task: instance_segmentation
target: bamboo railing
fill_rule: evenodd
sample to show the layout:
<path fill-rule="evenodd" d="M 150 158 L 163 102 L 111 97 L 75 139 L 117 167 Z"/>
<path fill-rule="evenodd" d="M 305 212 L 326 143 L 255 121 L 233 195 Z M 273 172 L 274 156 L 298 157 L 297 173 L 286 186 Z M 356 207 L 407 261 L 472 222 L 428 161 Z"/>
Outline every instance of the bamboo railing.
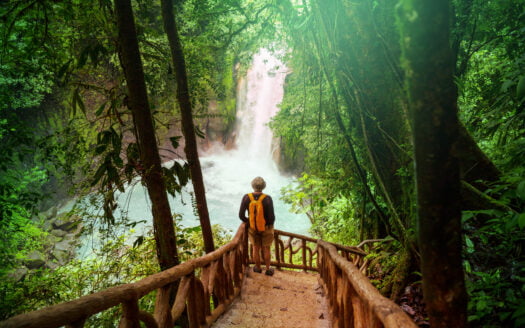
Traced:
<path fill-rule="evenodd" d="M 122 305 L 122 315 L 119 328 L 139 328 L 142 321 L 147 328 L 168 327 L 173 327 L 174 323 L 187 308 L 189 327 L 206 327 L 216 320 L 239 293 L 248 261 L 248 242 L 244 224 L 241 224 L 233 240 L 213 252 L 196 259 L 191 260 L 169 269 L 147 277 L 135 283 L 127 284 L 114 287 L 67 302 L 52 306 L 39 310 L 16 316 L 0 323 L 0 327 L 5 328 L 12 327 L 23 328 L 27 327 L 50 328 L 65 326 L 72 328 L 82 327 L 89 317 L 110 308 Z M 154 314 L 139 310 L 139 299 L 157 290 Z M 179 286 L 173 305 L 170 307 L 170 294 L 171 286 L 177 282 Z M 200 269 L 200 276 L 195 275 L 196 269 Z M 216 304 L 212 310 L 211 303 Z"/>
<path fill-rule="evenodd" d="M 318 244 L 319 255 L 318 260 L 320 268 L 319 272 L 327 295 L 332 316 L 333 327 L 341 328 L 345 327 L 366 328 L 417 328 L 417 326 L 397 304 L 381 295 L 377 289 L 370 283 L 368 279 L 354 264 L 338 254 L 337 247 L 319 239 Z"/>
<path fill-rule="evenodd" d="M 65 326 L 69 328 L 83 327 L 87 319 L 96 314 L 116 306 L 122 306 L 122 314 L 118 328 L 140 328 L 142 323 L 148 328 L 172 327 L 186 309 L 189 327 L 208 327 L 221 315 L 240 292 L 250 257 L 245 223 L 241 225 L 232 241 L 213 252 L 145 278 L 137 282 L 114 287 L 67 302 L 13 317 L 0 323 L 0 328 L 24 328 L 29 327 L 52 328 Z M 309 237 L 283 231 L 275 230 L 273 248 L 272 264 L 279 269 L 286 268 L 318 272 L 327 295 L 332 316 L 333 327 L 352 327 L 373 328 L 377 327 L 396 328 L 417 327 L 412 321 L 396 304 L 382 296 L 371 284 L 363 273 L 366 269 L 367 263 L 364 258 L 367 254 L 359 248 L 333 244 Z M 139 299 L 157 290 L 154 314 L 139 309 Z M 173 303 L 171 289 L 176 283 L 178 287 Z"/>

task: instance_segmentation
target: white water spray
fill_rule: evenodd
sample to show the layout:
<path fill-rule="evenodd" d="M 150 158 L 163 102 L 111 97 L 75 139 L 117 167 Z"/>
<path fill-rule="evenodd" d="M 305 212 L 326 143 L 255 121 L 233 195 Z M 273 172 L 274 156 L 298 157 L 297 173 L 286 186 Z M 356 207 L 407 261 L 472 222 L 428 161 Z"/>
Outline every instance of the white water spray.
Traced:
<path fill-rule="evenodd" d="M 276 218 L 275 228 L 302 234 L 308 234 L 309 222 L 306 216 L 294 214 L 289 211 L 289 206 L 280 199 L 280 189 L 292 183 L 293 179 L 280 174 L 274 159 L 273 134 L 267 125 L 278 110 L 278 106 L 282 100 L 284 81 L 287 73 L 284 65 L 267 51 L 261 50 L 255 57 L 246 77 L 240 81 L 238 90 L 236 138 L 235 149 L 227 151 L 219 147 L 212 150 L 210 155 L 201 157 L 208 204 L 212 224 L 220 224 L 232 230 L 236 229 L 240 223 L 238 213 L 241 199 L 244 194 L 252 191 L 250 183 L 254 177 L 261 176 L 265 179 L 267 186 L 264 192 L 272 196 L 274 203 Z"/>
<path fill-rule="evenodd" d="M 238 91 L 236 133 L 235 146 L 233 150 L 226 150 L 221 145 L 217 145 L 200 157 L 206 191 L 206 195 L 211 224 L 218 224 L 234 232 L 241 222 L 238 216 L 241 199 L 244 194 L 252 191 L 251 182 L 254 177 L 261 176 L 265 179 L 267 186 L 264 192 L 272 196 L 276 217 L 275 228 L 300 234 L 308 234 L 310 223 L 306 215 L 293 214 L 289 210 L 290 206 L 280 199 L 280 189 L 292 183 L 293 179 L 281 175 L 273 159 L 273 136 L 268 124 L 277 111 L 283 96 L 283 86 L 286 75 L 286 67 L 267 51 L 261 50 L 255 57 L 246 77 L 240 81 Z M 135 227 L 135 236 L 147 234 L 151 227 L 151 205 L 145 188 L 139 183 L 118 196 L 119 208 L 126 209 L 126 214 L 131 221 L 146 221 L 144 225 L 140 224 Z M 170 197 L 171 212 L 180 214 L 182 218 L 181 224 L 186 227 L 192 227 L 200 224 L 191 204 L 192 187 L 190 182 L 182 194 L 174 198 Z M 85 246 L 80 253 L 90 254 Z M 118 211 L 114 215 L 121 215 Z"/>

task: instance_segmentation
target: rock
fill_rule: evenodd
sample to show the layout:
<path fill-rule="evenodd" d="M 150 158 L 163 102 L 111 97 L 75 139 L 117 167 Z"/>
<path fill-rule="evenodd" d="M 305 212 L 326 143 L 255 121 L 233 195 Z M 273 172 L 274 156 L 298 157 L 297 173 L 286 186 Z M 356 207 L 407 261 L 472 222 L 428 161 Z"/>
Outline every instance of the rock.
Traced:
<path fill-rule="evenodd" d="M 66 231 L 57 229 L 55 229 L 50 232 L 50 233 L 55 236 L 58 237 L 64 237 L 67 233 Z"/>
<path fill-rule="evenodd" d="M 54 250 L 60 251 L 69 252 L 74 248 L 74 240 L 73 240 L 70 238 L 64 238 L 63 240 L 55 244 Z"/>
<path fill-rule="evenodd" d="M 44 215 L 46 219 L 51 219 L 56 217 L 58 212 L 58 210 L 56 206 L 52 206 L 52 207 L 47 210 L 48 211 L 43 212 Z"/>
<path fill-rule="evenodd" d="M 55 234 L 48 233 L 50 234 L 47 234 L 45 243 L 47 248 L 48 248 L 52 247 L 55 243 L 59 242 L 62 238 L 54 235 Z"/>
<path fill-rule="evenodd" d="M 70 231 L 74 229 L 77 225 L 77 222 L 67 221 L 65 221 L 61 219 L 56 219 L 52 224 L 53 228 L 66 231 Z"/>
<path fill-rule="evenodd" d="M 76 229 L 81 222 L 81 218 L 79 216 L 75 215 L 71 215 L 66 213 L 57 218 L 52 224 L 53 228 L 55 229 L 67 231 L 72 231 Z"/>
<path fill-rule="evenodd" d="M 18 282 L 22 280 L 29 271 L 28 267 L 22 266 L 14 270 L 7 275 L 7 278 L 15 282 Z"/>
<path fill-rule="evenodd" d="M 45 231 L 50 231 L 54 228 L 53 227 L 54 220 L 50 219 L 45 219 L 43 223 L 42 228 Z"/>
<path fill-rule="evenodd" d="M 31 220 L 33 223 L 37 223 L 37 224 L 41 222 L 41 219 L 39 215 L 38 214 L 34 214 L 33 216 L 32 214 Z"/>
<path fill-rule="evenodd" d="M 45 265 L 46 261 L 44 255 L 40 252 L 36 250 L 33 251 L 29 253 L 24 261 L 25 266 L 29 269 L 36 269 L 40 268 Z"/>
<path fill-rule="evenodd" d="M 59 264 L 53 261 L 50 261 L 46 262 L 46 263 L 45 267 L 51 270 L 54 270 L 60 266 Z"/>
<path fill-rule="evenodd" d="M 49 262 L 46 264 L 52 269 L 53 269 L 59 266 L 57 265 L 63 265 L 67 263 L 71 256 L 71 253 L 68 251 L 56 249 L 51 252 L 51 254 L 55 260 L 56 258 L 57 263 Z M 51 267 L 54 263 L 55 267 L 53 268 Z"/>

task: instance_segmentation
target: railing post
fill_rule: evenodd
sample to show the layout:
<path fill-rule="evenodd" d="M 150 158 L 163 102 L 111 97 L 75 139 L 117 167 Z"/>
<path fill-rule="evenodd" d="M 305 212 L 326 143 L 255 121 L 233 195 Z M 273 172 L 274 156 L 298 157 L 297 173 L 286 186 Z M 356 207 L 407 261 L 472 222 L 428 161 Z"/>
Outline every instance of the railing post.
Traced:
<path fill-rule="evenodd" d="M 140 328 L 139 315 L 140 309 L 139 311 L 138 300 L 135 296 L 130 300 L 122 303 L 123 312 L 121 320 L 118 328 Z"/>
<path fill-rule="evenodd" d="M 88 318 L 84 318 L 79 320 L 78 320 L 67 325 L 66 324 L 66 328 L 83 328 L 85 323 L 87 319 Z"/>
<path fill-rule="evenodd" d="M 170 300 L 171 289 L 171 285 L 167 285 L 162 287 L 157 290 L 156 301 L 155 305 L 154 316 L 157 322 L 160 327 L 167 327 L 173 324 L 173 319 L 171 315 Z"/>
<path fill-rule="evenodd" d="M 307 272 L 306 253 L 306 240 L 304 239 L 302 239 L 302 260 L 304 268 L 303 271 Z"/>
<path fill-rule="evenodd" d="M 250 247 L 248 241 L 248 225 L 246 224 L 244 224 L 243 243 L 244 252 L 245 256 L 245 265 L 248 266 L 249 266 L 250 262 L 250 255 L 251 257 Z"/>
<path fill-rule="evenodd" d="M 278 232 L 275 232 L 274 235 L 274 241 L 275 257 L 277 264 L 277 268 L 279 269 L 281 268 L 280 264 L 281 264 L 280 252 L 279 247 L 280 249 L 279 236 Z"/>
<path fill-rule="evenodd" d="M 195 328 L 199 327 L 198 308 L 199 307 L 198 302 L 196 288 L 196 278 L 194 277 L 194 273 L 191 274 L 189 285 L 190 283 L 188 298 L 188 306 L 189 328 Z"/>

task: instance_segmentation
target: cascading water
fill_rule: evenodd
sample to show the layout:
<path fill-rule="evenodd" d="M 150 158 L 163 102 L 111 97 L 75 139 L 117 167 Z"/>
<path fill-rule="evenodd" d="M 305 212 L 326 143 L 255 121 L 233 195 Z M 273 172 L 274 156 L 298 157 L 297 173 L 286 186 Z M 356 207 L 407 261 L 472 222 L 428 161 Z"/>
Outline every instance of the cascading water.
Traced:
<path fill-rule="evenodd" d="M 286 75 L 286 67 L 267 51 L 261 50 L 255 57 L 246 77 L 240 81 L 238 92 L 237 125 L 236 132 L 235 149 L 226 151 L 220 147 L 213 149 L 209 154 L 201 158 L 209 210 L 212 224 L 220 224 L 230 229 L 236 229 L 240 222 L 238 218 L 238 212 L 242 195 L 252 191 L 250 183 L 254 177 L 261 176 L 265 179 L 267 186 L 264 192 L 272 196 L 276 215 L 276 228 L 302 234 L 308 234 L 309 222 L 307 216 L 294 214 L 289 211 L 289 206 L 280 199 L 280 189 L 292 183 L 292 179 L 281 175 L 273 158 L 273 135 L 268 125 L 272 116 L 276 114 L 279 104 L 282 100 L 284 82 Z"/>
<path fill-rule="evenodd" d="M 200 157 L 211 224 L 218 224 L 234 232 L 240 224 L 238 213 L 241 199 L 244 194 L 252 191 L 251 180 L 257 176 L 262 176 L 268 184 L 264 192 L 272 196 L 276 217 L 275 228 L 301 234 L 308 234 L 310 223 L 306 215 L 293 214 L 289 210 L 290 206 L 280 200 L 280 189 L 292 183 L 293 179 L 280 174 L 274 161 L 272 144 L 273 136 L 268 124 L 271 118 L 277 111 L 283 96 L 283 86 L 286 73 L 286 67 L 267 51 L 261 50 L 255 57 L 246 77 L 239 82 L 237 105 L 237 117 L 234 149 L 226 150 L 218 144 Z M 140 184 L 136 184 L 133 188 L 129 188 L 125 193 L 118 196 L 119 208 L 126 209 L 126 214 L 131 221 L 145 221 L 146 225 L 136 225 L 134 235 L 144 235 L 151 227 L 151 207 L 145 188 Z M 183 193 L 170 201 L 172 212 L 182 215 L 181 224 L 187 228 L 200 224 L 191 204 L 192 187 L 184 188 Z M 88 247 L 82 246 L 78 253 L 89 254 Z"/>

